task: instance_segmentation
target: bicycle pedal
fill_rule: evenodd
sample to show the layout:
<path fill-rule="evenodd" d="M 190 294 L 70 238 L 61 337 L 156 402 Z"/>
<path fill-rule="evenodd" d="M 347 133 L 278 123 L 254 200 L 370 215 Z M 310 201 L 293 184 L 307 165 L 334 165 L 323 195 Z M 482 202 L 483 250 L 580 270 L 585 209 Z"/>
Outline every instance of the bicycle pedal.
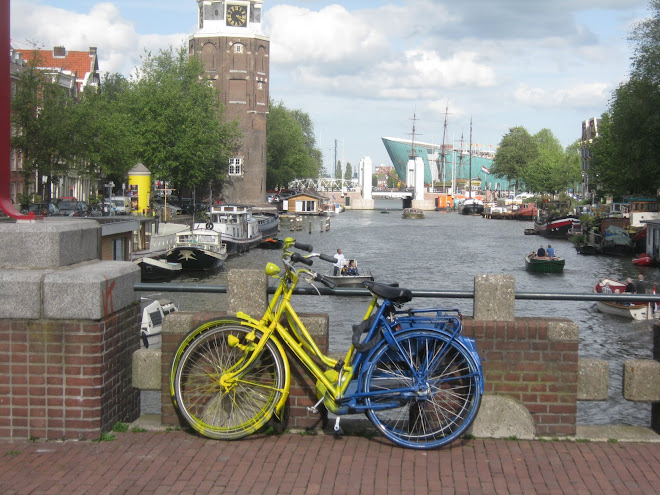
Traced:
<path fill-rule="evenodd" d="M 309 412 L 313 414 L 318 414 L 318 409 L 314 406 L 309 406 L 305 409 Z"/>
<path fill-rule="evenodd" d="M 337 437 L 341 436 L 344 434 L 343 431 L 340 426 L 340 416 L 337 416 L 335 422 L 334 429 L 333 427 L 334 433 L 334 435 Z"/>

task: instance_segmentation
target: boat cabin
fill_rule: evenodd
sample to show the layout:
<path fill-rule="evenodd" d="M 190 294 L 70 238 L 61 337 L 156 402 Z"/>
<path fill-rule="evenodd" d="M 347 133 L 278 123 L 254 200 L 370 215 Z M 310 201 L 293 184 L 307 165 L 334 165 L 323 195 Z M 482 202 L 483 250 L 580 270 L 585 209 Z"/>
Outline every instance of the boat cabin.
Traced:
<path fill-rule="evenodd" d="M 306 215 L 318 215 L 323 214 L 325 204 L 329 204 L 331 202 L 329 199 L 322 196 L 307 192 L 302 192 L 288 197 L 283 203 L 283 211 L 291 214 Z"/>
<path fill-rule="evenodd" d="M 643 223 L 647 226 L 646 245 L 646 252 L 652 257 L 653 261 L 657 263 L 660 262 L 660 220 L 650 220 Z"/>

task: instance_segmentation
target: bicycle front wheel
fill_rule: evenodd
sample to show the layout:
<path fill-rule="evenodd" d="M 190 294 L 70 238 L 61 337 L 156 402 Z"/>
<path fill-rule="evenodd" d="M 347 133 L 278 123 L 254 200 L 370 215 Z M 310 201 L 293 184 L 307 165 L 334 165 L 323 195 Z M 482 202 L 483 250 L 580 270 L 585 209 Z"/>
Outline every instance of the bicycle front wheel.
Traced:
<path fill-rule="evenodd" d="M 473 357 L 465 348 L 442 333 L 430 330 L 417 330 L 395 335 L 397 346 L 391 346 L 384 341 L 365 364 L 363 391 L 372 395 L 365 398 L 365 403 L 374 407 L 367 410 L 366 415 L 381 433 L 395 443 L 407 448 L 424 449 L 436 448 L 452 442 L 467 430 L 475 418 L 481 402 L 480 385 L 482 378 L 479 368 Z"/>
<path fill-rule="evenodd" d="M 236 337 L 240 343 L 245 343 L 244 337 L 252 330 L 239 325 L 222 323 L 217 326 L 210 326 L 196 337 L 188 346 L 181 357 L 173 378 L 175 400 L 180 412 L 193 429 L 210 438 L 231 440 L 241 438 L 255 432 L 267 423 L 284 391 L 285 383 L 285 369 L 281 354 L 273 341 L 267 341 L 261 353 L 245 372 L 228 382 L 220 380 L 224 374 L 238 370 L 253 354 L 245 345 L 229 346 L 229 337 Z M 257 331 L 256 342 L 262 335 Z"/>

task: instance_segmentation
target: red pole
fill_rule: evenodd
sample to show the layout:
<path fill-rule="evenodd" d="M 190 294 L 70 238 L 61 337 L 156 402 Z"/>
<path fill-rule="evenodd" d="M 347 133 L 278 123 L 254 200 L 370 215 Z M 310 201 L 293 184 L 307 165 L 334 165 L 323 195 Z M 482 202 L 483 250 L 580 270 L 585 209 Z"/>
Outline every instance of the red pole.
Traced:
<path fill-rule="evenodd" d="M 9 216 L 18 219 L 31 219 L 42 218 L 32 213 L 24 216 L 17 211 L 11 201 L 10 194 L 10 167 L 9 156 L 11 147 L 10 140 L 11 135 L 10 112 L 11 97 L 10 92 L 10 62 L 7 57 L 10 53 L 10 0 L 0 0 L 0 57 L 6 61 L 0 63 L 0 156 L 5 157 L 0 160 L 0 209 Z"/>

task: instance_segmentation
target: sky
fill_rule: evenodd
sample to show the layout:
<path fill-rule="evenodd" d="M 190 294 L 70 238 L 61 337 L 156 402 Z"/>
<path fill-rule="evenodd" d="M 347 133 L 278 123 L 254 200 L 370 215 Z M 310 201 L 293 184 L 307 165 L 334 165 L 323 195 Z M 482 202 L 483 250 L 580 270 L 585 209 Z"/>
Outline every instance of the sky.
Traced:
<path fill-rule="evenodd" d="M 264 0 L 264 33 L 270 37 L 270 97 L 290 109 L 300 109 L 311 117 L 327 171 L 331 169 L 334 157 L 355 167 L 368 155 L 375 165 L 392 165 L 380 137 L 410 138 L 415 123 L 415 141 L 442 143 L 457 145 L 469 142 L 471 121 L 473 147 L 492 151 L 512 127 L 524 126 L 532 135 L 547 127 L 565 148 L 580 137 L 582 121 L 605 112 L 613 90 L 628 78 L 633 47 L 628 40 L 632 27 L 649 14 L 647 0 L 427 0 L 280 1 Z M 11 0 L 11 47 L 23 49 L 64 46 L 69 50 L 88 50 L 91 45 L 98 48 L 100 71 L 130 75 L 144 52 L 181 46 L 197 29 L 197 0 Z"/>

